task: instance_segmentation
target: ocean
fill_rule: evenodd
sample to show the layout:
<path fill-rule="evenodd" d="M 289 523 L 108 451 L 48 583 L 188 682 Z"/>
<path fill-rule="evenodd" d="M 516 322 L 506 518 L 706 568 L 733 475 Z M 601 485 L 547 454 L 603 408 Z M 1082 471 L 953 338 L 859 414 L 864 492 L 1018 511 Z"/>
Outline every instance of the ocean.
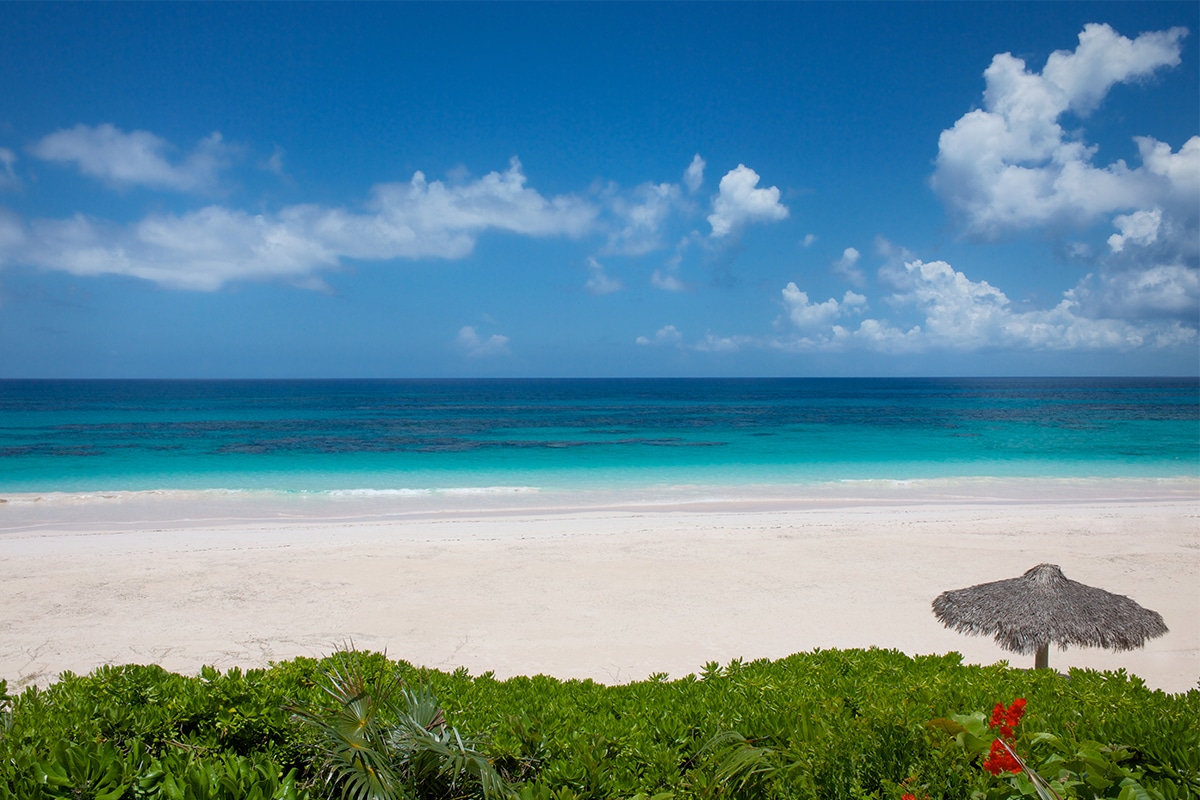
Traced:
<path fill-rule="evenodd" d="M 283 496 L 374 497 L 425 508 L 435 498 L 538 496 L 539 504 L 569 497 L 627 497 L 642 492 L 683 499 L 735 494 L 749 486 L 766 495 L 867 483 L 939 482 L 944 487 L 986 478 L 1022 481 L 1116 479 L 1200 479 L 1200 384 L 1194 379 L 1006 379 L 706 379 L 262 381 L 0 381 L 0 496 L 79 496 L 107 492 L 252 493 Z"/>

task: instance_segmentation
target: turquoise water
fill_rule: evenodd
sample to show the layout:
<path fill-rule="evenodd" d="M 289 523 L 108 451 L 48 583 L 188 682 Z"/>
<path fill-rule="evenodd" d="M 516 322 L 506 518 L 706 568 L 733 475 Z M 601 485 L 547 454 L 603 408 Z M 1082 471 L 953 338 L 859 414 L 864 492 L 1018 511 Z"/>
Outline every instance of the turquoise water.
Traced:
<path fill-rule="evenodd" d="M 1038 478 L 1156 478 L 1200 476 L 1200 386 L 1195 379 L 915 379 L 382 381 L 0 381 L 0 493 L 229 489 L 298 492 L 473 490 L 505 486 L 547 491 L 689 484 L 722 486 L 971 477 Z"/>

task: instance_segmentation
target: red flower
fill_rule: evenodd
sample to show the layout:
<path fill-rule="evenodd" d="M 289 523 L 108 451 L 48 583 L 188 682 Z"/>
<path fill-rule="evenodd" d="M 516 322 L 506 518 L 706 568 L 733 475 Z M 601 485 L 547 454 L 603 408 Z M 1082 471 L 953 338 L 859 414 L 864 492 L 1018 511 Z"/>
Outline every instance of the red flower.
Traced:
<path fill-rule="evenodd" d="M 1016 698 L 1007 709 L 1001 703 L 997 703 L 993 710 L 993 714 L 988 726 L 993 729 L 998 729 L 1001 735 L 1007 738 L 1012 738 L 1015 729 L 1025 713 L 1026 702 L 1025 698 Z"/>
<path fill-rule="evenodd" d="M 1008 709 L 1006 714 L 1009 725 L 1013 728 L 1017 726 L 1024 715 L 1026 706 L 1026 702 L 1025 698 L 1016 698 Z"/>
<path fill-rule="evenodd" d="M 1002 703 L 997 703 L 994 708 L 989 725 L 990 729 L 995 729 L 1004 723 L 1006 710 Z"/>
<path fill-rule="evenodd" d="M 983 764 L 984 769 L 997 776 L 1002 772 L 1008 771 L 1015 774 L 1021 772 L 1022 767 L 1001 740 L 997 739 L 992 742 L 990 752 Z"/>
<path fill-rule="evenodd" d="M 901 800 L 917 800 L 913 794 L 909 793 L 902 794 Z"/>

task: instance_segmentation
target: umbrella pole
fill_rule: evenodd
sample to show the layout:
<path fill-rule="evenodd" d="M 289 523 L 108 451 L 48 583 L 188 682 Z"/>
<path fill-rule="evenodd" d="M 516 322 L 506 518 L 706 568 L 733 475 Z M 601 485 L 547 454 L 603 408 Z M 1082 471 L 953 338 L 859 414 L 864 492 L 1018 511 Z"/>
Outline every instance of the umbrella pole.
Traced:
<path fill-rule="evenodd" d="M 1035 658 L 1035 669 L 1048 669 L 1048 652 L 1049 642 L 1039 645 Z"/>

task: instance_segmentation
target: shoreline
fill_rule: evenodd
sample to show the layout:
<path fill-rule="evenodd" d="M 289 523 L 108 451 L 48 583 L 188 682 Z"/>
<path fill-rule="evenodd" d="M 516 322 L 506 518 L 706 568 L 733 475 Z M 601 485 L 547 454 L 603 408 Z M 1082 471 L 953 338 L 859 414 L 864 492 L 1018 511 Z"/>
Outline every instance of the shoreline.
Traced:
<path fill-rule="evenodd" d="M 1200 477 L 967 477 L 841 480 L 795 484 L 682 484 L 562 491 L 520 485 L 441 489 L 278 490 L 270 489 L 185 489 L 19 492 L 0 492 L 0 537 L 25 530 L 83 527 L 99 529 L 106 525 L 190 527 L 216 523 L 235 524 L 301 519 L 331 522 L 509 516 L 527 514 L 566 515 L 597 512 L 663 513 L 713 511 L 776 511 L 923 505 L 976 505 L 1081 504 L 1100 501 L 1147 502 L 1200 499 Z"/>
<path fill-rule="evenodd" d="M 323 656 L 347 641 L 425 666 L 512 675 L 541 673 L 617 684 L 663 671 L 677 678 L 699 670 L 706 662 L 779 657 L 816 648 L 883 647 L 915 655 L 958 651 L 967 663 L 1032 665 L 1032 657 L 1003 651 L 989 639 L 948 632 L 932 615 L 929 604 L 940 591 L 1018 575 L 1040 562 L 1059 563 L 1069 578 L 1127 596 L 1163 615 L 1171 632 L 1128 654 L 1080 648 L 1050 652 L 1051 668 L 1127 669 L 1153 687 L 1176 693 L 1196 688 L 1200 669 L 1200 496 L 1196 480 L 1182 479 L 1163 489 L 1096 497 L 1130 485 L 1107 481 L 1083 498 L 1059 492 L 1029 500 L 980 493 L 951 499 L 918 492 L 900 503 L 886 491 L 867 497 L 805 497 L 629 507 L 471 508 L 381 513 L 373 502 L 302 504 L 304 513 L 281 517 L 278 508 L 245 503 L 234 518 L 192 501 L 0 504 L 0 565 L 8 577 L 0 587 L 0 674 L 11 688 L 47 683 L 63 670 L 85 673 L 104 663 L 154 663 L 191 675 L 204 665 L 254 667 L 300 655 Z"/>

